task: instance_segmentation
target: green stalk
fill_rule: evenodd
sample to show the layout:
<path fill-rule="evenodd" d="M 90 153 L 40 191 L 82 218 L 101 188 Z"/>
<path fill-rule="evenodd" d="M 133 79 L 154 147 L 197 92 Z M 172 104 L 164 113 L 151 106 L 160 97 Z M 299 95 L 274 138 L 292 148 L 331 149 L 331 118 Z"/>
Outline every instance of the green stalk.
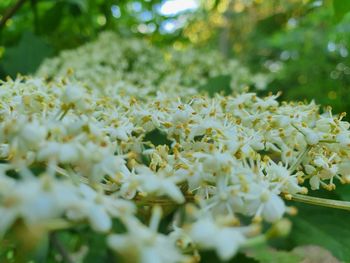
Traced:
<path fill-rule="evenodd" d="M 305 149 L 299 156 L 294 164 L 290 167 L 290 171 L 293 172 L 296 170 L 306 155 L 310 150 L 313 147 L 310 145 L 308 145 Z"/>
<path fill-rule="evenodd" d="M 348 201 L 333 200 L 331 199 L 321 198 L 304 195 L 297 194 L 293 194 L 292 196 L 291 194 L 291 200 L 304 203 L 315 205 L 332 208 L 345 210 L 350 211 L 350 202 Z"/>
<path fill-rule="evenodd" d="M 249 248 L 253 247 L 266 243 L 268 240 L 267 236 L 264 234 L 260 234 L 260 235 L 250 238 L 243 244 L 242 243 L 241 248 Z"/>

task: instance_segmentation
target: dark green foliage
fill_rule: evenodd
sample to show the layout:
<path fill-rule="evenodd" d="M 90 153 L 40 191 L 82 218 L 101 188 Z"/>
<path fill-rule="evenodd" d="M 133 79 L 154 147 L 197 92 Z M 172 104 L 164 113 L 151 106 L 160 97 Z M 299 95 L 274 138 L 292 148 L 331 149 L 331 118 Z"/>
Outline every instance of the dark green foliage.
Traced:
<path fill-rule="evenodd" d="M 206 92 L 211 96 L 212 96 L 217 93 L 221 94 L 228 95 L 232 92 L 232 90 L 230 86 L 231 76 L 225 75 L 220 75 L 222 76 L 218 76 L 210 78 L 206 84 L 198 89 L 205 92 Z"/>
<path fill-rule="evenodd" d="M 37 68 L 40 64 L 44 58 L 50 55 L 52 50 L 43 40 L 33 34 L 29 32 L 24 32 L 18 44 L 15 46 L 7 49 L 1 64 L 6 73 L 13 77 L 19 72 L 23 74 L 33 73 Z"/>
<path fill-rule="evenodd" d="M 344 17 L 350 10 L 350 1 L 338 0 L 333 0 L 333 5 L 335 20 L 337 22 L 341 21 Z"/>
<path fill-rule="evenodd" d="M 170 146 L 170 145 L 172 141 L 168 140 L 165 134 L 160 131 L 161 130 L 155 129 L 153 131 L 149 132 L 145 135 L 144 140 L 146 142 L 150 142 L 154 145 L 156 146 L 161 145 L 166 145 Z"/>
<path fill-rule="evenodd" d="M 298 205 L 299 214 L 292 218 L 293 224 L 293 228 L 290 237 L 289 236 L 291 244 L 296 245 L 307 245 L 312 244 L 321 246 L 332 252 L 333 255 L 345 262 L 350 262 L 350 248 L 348 244 L 350 244 L 350 228 L 348 227 L 349 221 L 349 211 L 341 211 L 336 209 L 316 207 L 308 205 Z"/>
<path fill-rule="evenodd" d="M 345 111 L 350 112 L 349 102 L 350 98 L 348 90 L 350 83 L 350 65 L 349 44 L 350 38 L 349 17 L 345 15 L 348 11 L 349 1 L 333 1 L 334 9 L 339 11 L 333 11 L 332 5 L 326 1 L 319 6 L 319 2 L 311 0 L 309 4 L 288 9 L 281 13 L 273 14 L 259 21 L 250 34 L 243 51 L 237 55 L 249 64 L 252 69 L 258 72 L 264 70 L 273 74 L 273 81 L 269 84 L 269 89 L 261 93 L 283 91 L 282 100 L 315 100 L 317 104 L 328 105 L 334 109 L 334 113 L 339 113 Z"/>

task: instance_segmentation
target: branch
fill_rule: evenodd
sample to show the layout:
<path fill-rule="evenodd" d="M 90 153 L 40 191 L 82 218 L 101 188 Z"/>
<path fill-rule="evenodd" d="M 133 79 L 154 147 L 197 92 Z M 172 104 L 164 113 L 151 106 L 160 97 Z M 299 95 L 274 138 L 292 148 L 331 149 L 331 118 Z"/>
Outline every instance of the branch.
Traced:
<path fill-rule="evenodd" d="M 18 0 L 15 5 L 11 7 L 6 11 L 5 12 L 0 22 L 0 29 L 5 26 L 6 22 L 18 11 L 25 2 L 27 0 Z"/>
<path fill-rule="evenodd" d="M 282 192 L 281 196 L 286 200 L 290 201 L 294 201 L 308 204 L 313 205 L 326 207 L 344 210 L 350 211 L 350 201 L 346 201 L 334 200 L 325 198 L 321 198 L 298 194 L 283 194 Z M 140 196 L 136 196 L 133 200 L 139 205 L 151 205 L 149 206 L 157 205 L 164 206 L 177 205 L 181 205 L 169 199 L 163 198 L 153 199 L 144 199 Z M 186 201 L 189 202 L 194 202 L 195 197 L 191 195 L 185 195 Z"/>

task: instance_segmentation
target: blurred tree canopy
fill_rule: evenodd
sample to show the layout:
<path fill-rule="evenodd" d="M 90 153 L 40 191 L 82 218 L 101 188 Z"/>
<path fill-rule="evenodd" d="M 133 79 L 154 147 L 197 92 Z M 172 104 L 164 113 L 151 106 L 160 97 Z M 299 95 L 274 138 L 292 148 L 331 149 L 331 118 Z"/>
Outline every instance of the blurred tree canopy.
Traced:
<path fill-rule="evenodd" d="M 137 36 L 146 38 L 157 45 L 173 45 L 178 48 L 191 45 L 220 50 L 225 56 L 237 58 L 254 71 L 271 73 L 274 79 L 266 92 L 282 90 L 284 99 L 312 100 L 333 107 L 335 112 L 350 111 L 349 99 L 350 71 L 349 45 L 350 41 L 350 19 L 347 15 L 350 9 L 350 2 L 341 0 L 273 0 L 269 1 L 255 0 L 208 0 L 198 1 L 198 7 L 184 12 L 165 13 L 160 11 L 162 6 L 169 1 L 161 0 L 133 1 L 121 0 L 3 0 L 0 4 L 0 78 L 9 75 L 13 77 L 19 72 L 25 74 L 34 72 L 44 58 L 55 55 L 61 50 L 74 48 L 95 38 L 101 31 L 110 30 L 118 32 L 122 37 Z"/>
<path fill-rule="evenodd" d="M 194 42 L 198 43 L 205 43 L 209 41 L 213 46 L 218 46 L 222 52 L 228 55 L 237 57 L 253 70 L 271 72 L 274 76 L 274 80 L 270 85 L 269 91 L 283 90 L 283 99 L 304 100 L 309 100 L 315 99 L 317 103 L 332 106 L 336 112 L 343 111 L 350 111 L 349 99 L 350 77 L 350 61 L 349 54 L 350 32 L 350 20 L 347 14 L 350 9 L 350 1 L 298 1 L 245 1 L 241 1 L 211 1 L 212 5 L 207 5 L 199 16 L 195 16 L 184 31 L 184 35 Z"/>

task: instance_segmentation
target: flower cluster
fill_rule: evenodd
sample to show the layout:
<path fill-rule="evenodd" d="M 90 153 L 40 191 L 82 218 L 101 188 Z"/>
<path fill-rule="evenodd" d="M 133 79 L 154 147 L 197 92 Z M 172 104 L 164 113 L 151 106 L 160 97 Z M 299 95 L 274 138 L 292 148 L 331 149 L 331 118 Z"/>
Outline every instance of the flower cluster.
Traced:
<path fill-rule="evenodd" d="M 177 50 L 173 48 L 157 48 L 144 41 L 137 39 L 122 38 L 111 32 L 104 32 L 94 41 L 73 50 L 64 51 L 57 57 L 45 61 L 38 70 L 37 76 L 52 78 L 60 76 L 66 76 L 68 72 L 74 72 L 74 78 L 85 83 L 94 88 L 99 87 L 117 89 L 133 96 L 141 97 L 161 91 L 172 92 L 184 95 L 196 94 L 199 88 L 204 87 L 213 79 L 223 77 L 229 81 L 232 90 L 240 91 L 249 85 L 259 89 L 264 89 L 269 81 L 269 76 L 262 74 L 253 74 L 236 60 L 226 59 L 219 53 L 215 51 L 207 51 L 190 48 L 183 50 Z"/>
<path fill-rule="evenodd" d="M 79 224 L 89 224 L 93 231 L 105 233 L 107 245 L 124 257 L 135 262 L 187 262 L 199 260 L 198 249 L 214 249 L 222 260 L 227 260 L 234 256 L 240 246 L 247 246 L 260 233 L 259 222 L 277 223 L 286 212 L 293 212 L 282 199 L 297 193 L 306 194 L 308 184 L 313 189 L 334 189 L 336 180 L 345 183 L 350 181 L 349 174 L 350 138 L 349 123 L 342 121 L 343 115 L 333 116 L 330 110 L 321 115 L 318 106 L 313 103 L 278 103 L 276 94 L 261 98 L 252 93 L 229 96 L 216 95 L 212 98 L 201 96 L 178 97 L 174 94 L 159 92 L 155 95 L 139 99 L 106 85 L 96 88 L 71 80 L 64 79 L 48 81 L 40 78 L 25 77 L 0 83 L 0 124 L 0 234 L 4 235 L 20 221 L 29 226 L 40 224 L 44 226 L 56 219 L 64 219 L 71 228 Z M 158 231 L 162 205 L 172 209 L 173 219 L 166 233 Z M 138 215 L 142 211 L 154 206 L 150 221 L 142 220 Z M 115 232 L 113 226 L 116 219 L 126 227 L 123 233 Z"/>

